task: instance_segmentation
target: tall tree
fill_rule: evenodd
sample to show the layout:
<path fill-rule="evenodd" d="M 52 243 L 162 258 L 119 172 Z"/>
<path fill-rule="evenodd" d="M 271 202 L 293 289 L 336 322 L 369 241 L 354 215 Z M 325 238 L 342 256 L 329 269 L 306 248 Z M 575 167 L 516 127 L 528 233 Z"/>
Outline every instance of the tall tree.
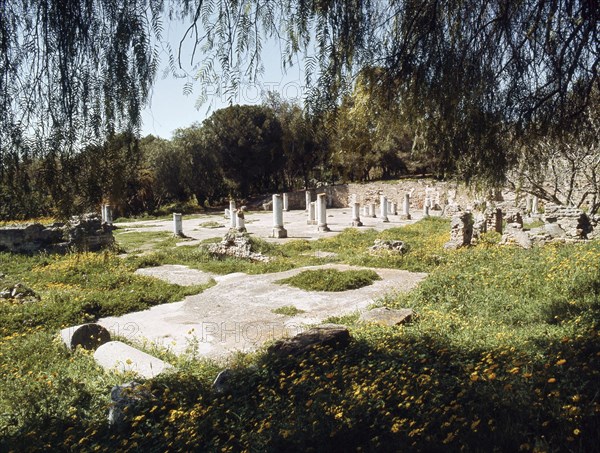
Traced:
<path fill-rule="evenodd" d="M 235 105 L 215 112 L 203 122 L 203 131 L 206 139 L 205 146 L 215 152 L 218 157 L 225 183 L 232 195 L 246 197 L 252 194 L 279 189 L 282 179 L 281 175 L 285 162 L 285 158 L 282 151 L 282 133 L 281 126 L 271 109 L 263 106 Z"/>

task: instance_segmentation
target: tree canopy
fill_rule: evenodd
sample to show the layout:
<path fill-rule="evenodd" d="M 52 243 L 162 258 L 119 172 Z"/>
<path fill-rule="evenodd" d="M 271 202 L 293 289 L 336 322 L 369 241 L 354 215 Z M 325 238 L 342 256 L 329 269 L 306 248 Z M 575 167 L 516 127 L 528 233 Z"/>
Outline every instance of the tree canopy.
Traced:
<path fill-rule="evenodd" d="M 168 61 L 170 70 L 177 73 L 190 59 L 189 82 L 199 85 L 202 98 L 210 81 L 222 76 L 226 91 L 233 92 L 244 79 L 261 76 L 261 52 L 266 39 L 278 39 L 282 43 L 284 64 L 291 65 L 295 57 L 304 55 L 309 92 L 308 109 L 316 115 L 338 109 L 342 98 L 353 91 L 357 75 L 371 68 L 369 86 L 375 87 L 413 130 L 419 132 L 418 148 L 438 161 L 443 174 L 501 182 L 511 164 L 517 160 L 514 143 L 524 137 L 557 136 L 586 127 L 583 118 L 596 108 L 590 95 L 598 85 L 600 8 L 596 0 L 512 0 L 469 2 L 454 0 L 252 0 L 131 0 L 124 2 L 113 0 L 3 0 L 0 4 L 2 14 L 0 22 L 0 176 L 3 186 L 14 187 L 15 166 L 30 155 L 66 154 L 96 139 L 100 141 L 120 131 L 135 133 L 159 63 L 158 50 L 163 41 L 163 23 L 173 17 L 189 24 L 179 48 L 171 49 Z M 192 42 L 192 55 L 180 54 L 184 42 Z"/>

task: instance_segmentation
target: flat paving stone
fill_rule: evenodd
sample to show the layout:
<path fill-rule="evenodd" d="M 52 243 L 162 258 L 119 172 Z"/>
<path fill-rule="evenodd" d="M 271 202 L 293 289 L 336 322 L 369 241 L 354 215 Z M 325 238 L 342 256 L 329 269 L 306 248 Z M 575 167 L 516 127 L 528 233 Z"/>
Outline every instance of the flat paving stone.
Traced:
<path fill-rule="evenodd" d="M 137 269 L 134 274 L 156 278 L 172 284 L 176 284 L 182 286 L 202 285 L 210 283 L 213 279 L 213 275 L 209 273 L 187 267 L 183 265 L 163 265 L 155 267 Z"/>

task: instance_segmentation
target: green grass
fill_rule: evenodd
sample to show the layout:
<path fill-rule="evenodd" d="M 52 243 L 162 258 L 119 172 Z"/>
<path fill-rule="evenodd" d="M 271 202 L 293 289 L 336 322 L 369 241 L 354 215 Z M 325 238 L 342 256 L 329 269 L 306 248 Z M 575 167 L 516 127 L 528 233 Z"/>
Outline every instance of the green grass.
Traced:
<path fill-rule="evenodd" d="M 271 310 L 274 314 L 279 314 L 287 316 L 295 316 L 299 314 L 306 312 L 292 305 L 287 305 Z"/>
<path fill-rule="evenodd" d="M 357 289 L 370 285 L 377 280 L 381 280 L 381 278 L 375 271 L 369 270 L 353 270 L 341 271 L 334 269 L 320 269 L 318 270 L 305 270 L 294 276 L 276 281 L 275 283 L 288 285 L 308 291 L 317 291 L 338 292 Z"/>
<path fill-rule="evenodd" d="M 295 241 L 282 246 L 256 243 L 280 263 L 264 265 L 212 260 L 195 247 L 180 247 L 120 261 L 112 254 L 25 257 L 0 253 L 0 265 L 6 281 L 21 281 L 41 294 L 41 304 L 32 308 L 0 301 L 0 450 L 179 451 L 375 451 L 597 451 L 600 444 L 600 408 L 597 383 L 600 379 L 600 241 L 573 245 L 555 245 L 527 250 L 497 246 L 495 235 L 485 235 L 478 246 L 451 252 L 440 250 L 447 224 L 430 221 L 384 233 L 346 231 L 335 240 Z M 235 374 L 232 392 L 217 395 L 210 386 L 221 366 L 213 362 L 179 358 L 166 351 L 148 349 L 177 366 L 176 372 L 145 382 L 154 399 L 132 410 L 130 427 L 122 432 L 108 430 L 106 418 L 110 387 L 133 378 L 101 371 L 87 352 L 67 354 L 56 334 L 64 319 L 83 320 L 82 301 L 99 300 L 103 309 L 121 313 L 141 303 L 152 304 L 175 298 L 175 293 L 186 289 L 135 276 L 131 273 L 140 260 L 192 262 L 222 270 L 259 268 L 259 272 L 315 261 L 302 253 L 318 250 L 336 251 L 349 263 L 378 237 L 405 240 L 412 247 L 403 260 L 372 256 L 373 263 L 427 269 L 431 274 L 410 294 L 382 297 L 379 305 L 413 308 L 419 316 L 412 324 L 395 328 L 357 324 L 358 313 L 326 320 L 350 325 L 353 340 L 345 350 L 316 349 L 309 355 L 279 360 L 263 352 L 235 357 L 228 364 Z"/>
<path fill-rule="evenodd" d="M 124 252 L 131 253 L 142 252 L 152 250 L 168 249 L 174 247 L 176 243 L 181 242 L 181 238 L 175 236 L 171 233 L 164 231 L 152 231 L 148 232 L 116 230 L 114 234 L 116 244 L 119 249 Z"/>

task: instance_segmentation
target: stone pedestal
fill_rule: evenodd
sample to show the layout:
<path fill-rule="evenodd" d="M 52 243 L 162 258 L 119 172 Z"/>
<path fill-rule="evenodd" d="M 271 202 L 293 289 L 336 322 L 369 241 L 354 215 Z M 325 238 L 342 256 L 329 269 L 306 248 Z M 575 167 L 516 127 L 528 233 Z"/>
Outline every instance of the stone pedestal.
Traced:
<path fill-rule="evenodd" d="M 317 201 L 316 205 L 317 209 L 317 224 L 319 232 L 327 232 L 331 230 L 327 227 L 327 222 L 326 205 L 327 201 L 326 194 L 322 193 L 317 195 Z"/>
<path fill-rule="evenodd" d="M 283 214 L 282 197 L 278 194 L 274 194 L 272 199 L 273 201 L 273 232 L 272 237 L 277 238 L 287 238 L 287 231 L 283 226 Z"/>
<path fill-rule="evenodd" d="M 352 205 L 352 226 L 357 227 L 363 226 L 362 221 L 361 223 L 359 212 L 360 214 L 360 204 L 356 202 L 355 201 Z"/>
<path fill-rule="evenodd" d="M 423 207 L 423 217 L 429 217 L 429 210 L 430 208 L 428 203 L 425 203 Z"/>
<path fill-rule="evenodd" d="M 182 215 L 181 213 L 173 213 L 173 231 L 175 236 L 183 236 Z"/>
<path fill-rule="evenodd" d="M 407 220 L 411 220 L 410 209 L 410 194 L 406 193 L 404 197 L 403 206 L 402 218 Z"/>
<path fill-rule="evenodd" d="M 388 202 L 387 198 L 383 195 L 381 195 L 380 200 L 380 216 L 382 220 L 383 223 L 389 222 L 388 215 L 387 217 L 388 209 Z"/>

